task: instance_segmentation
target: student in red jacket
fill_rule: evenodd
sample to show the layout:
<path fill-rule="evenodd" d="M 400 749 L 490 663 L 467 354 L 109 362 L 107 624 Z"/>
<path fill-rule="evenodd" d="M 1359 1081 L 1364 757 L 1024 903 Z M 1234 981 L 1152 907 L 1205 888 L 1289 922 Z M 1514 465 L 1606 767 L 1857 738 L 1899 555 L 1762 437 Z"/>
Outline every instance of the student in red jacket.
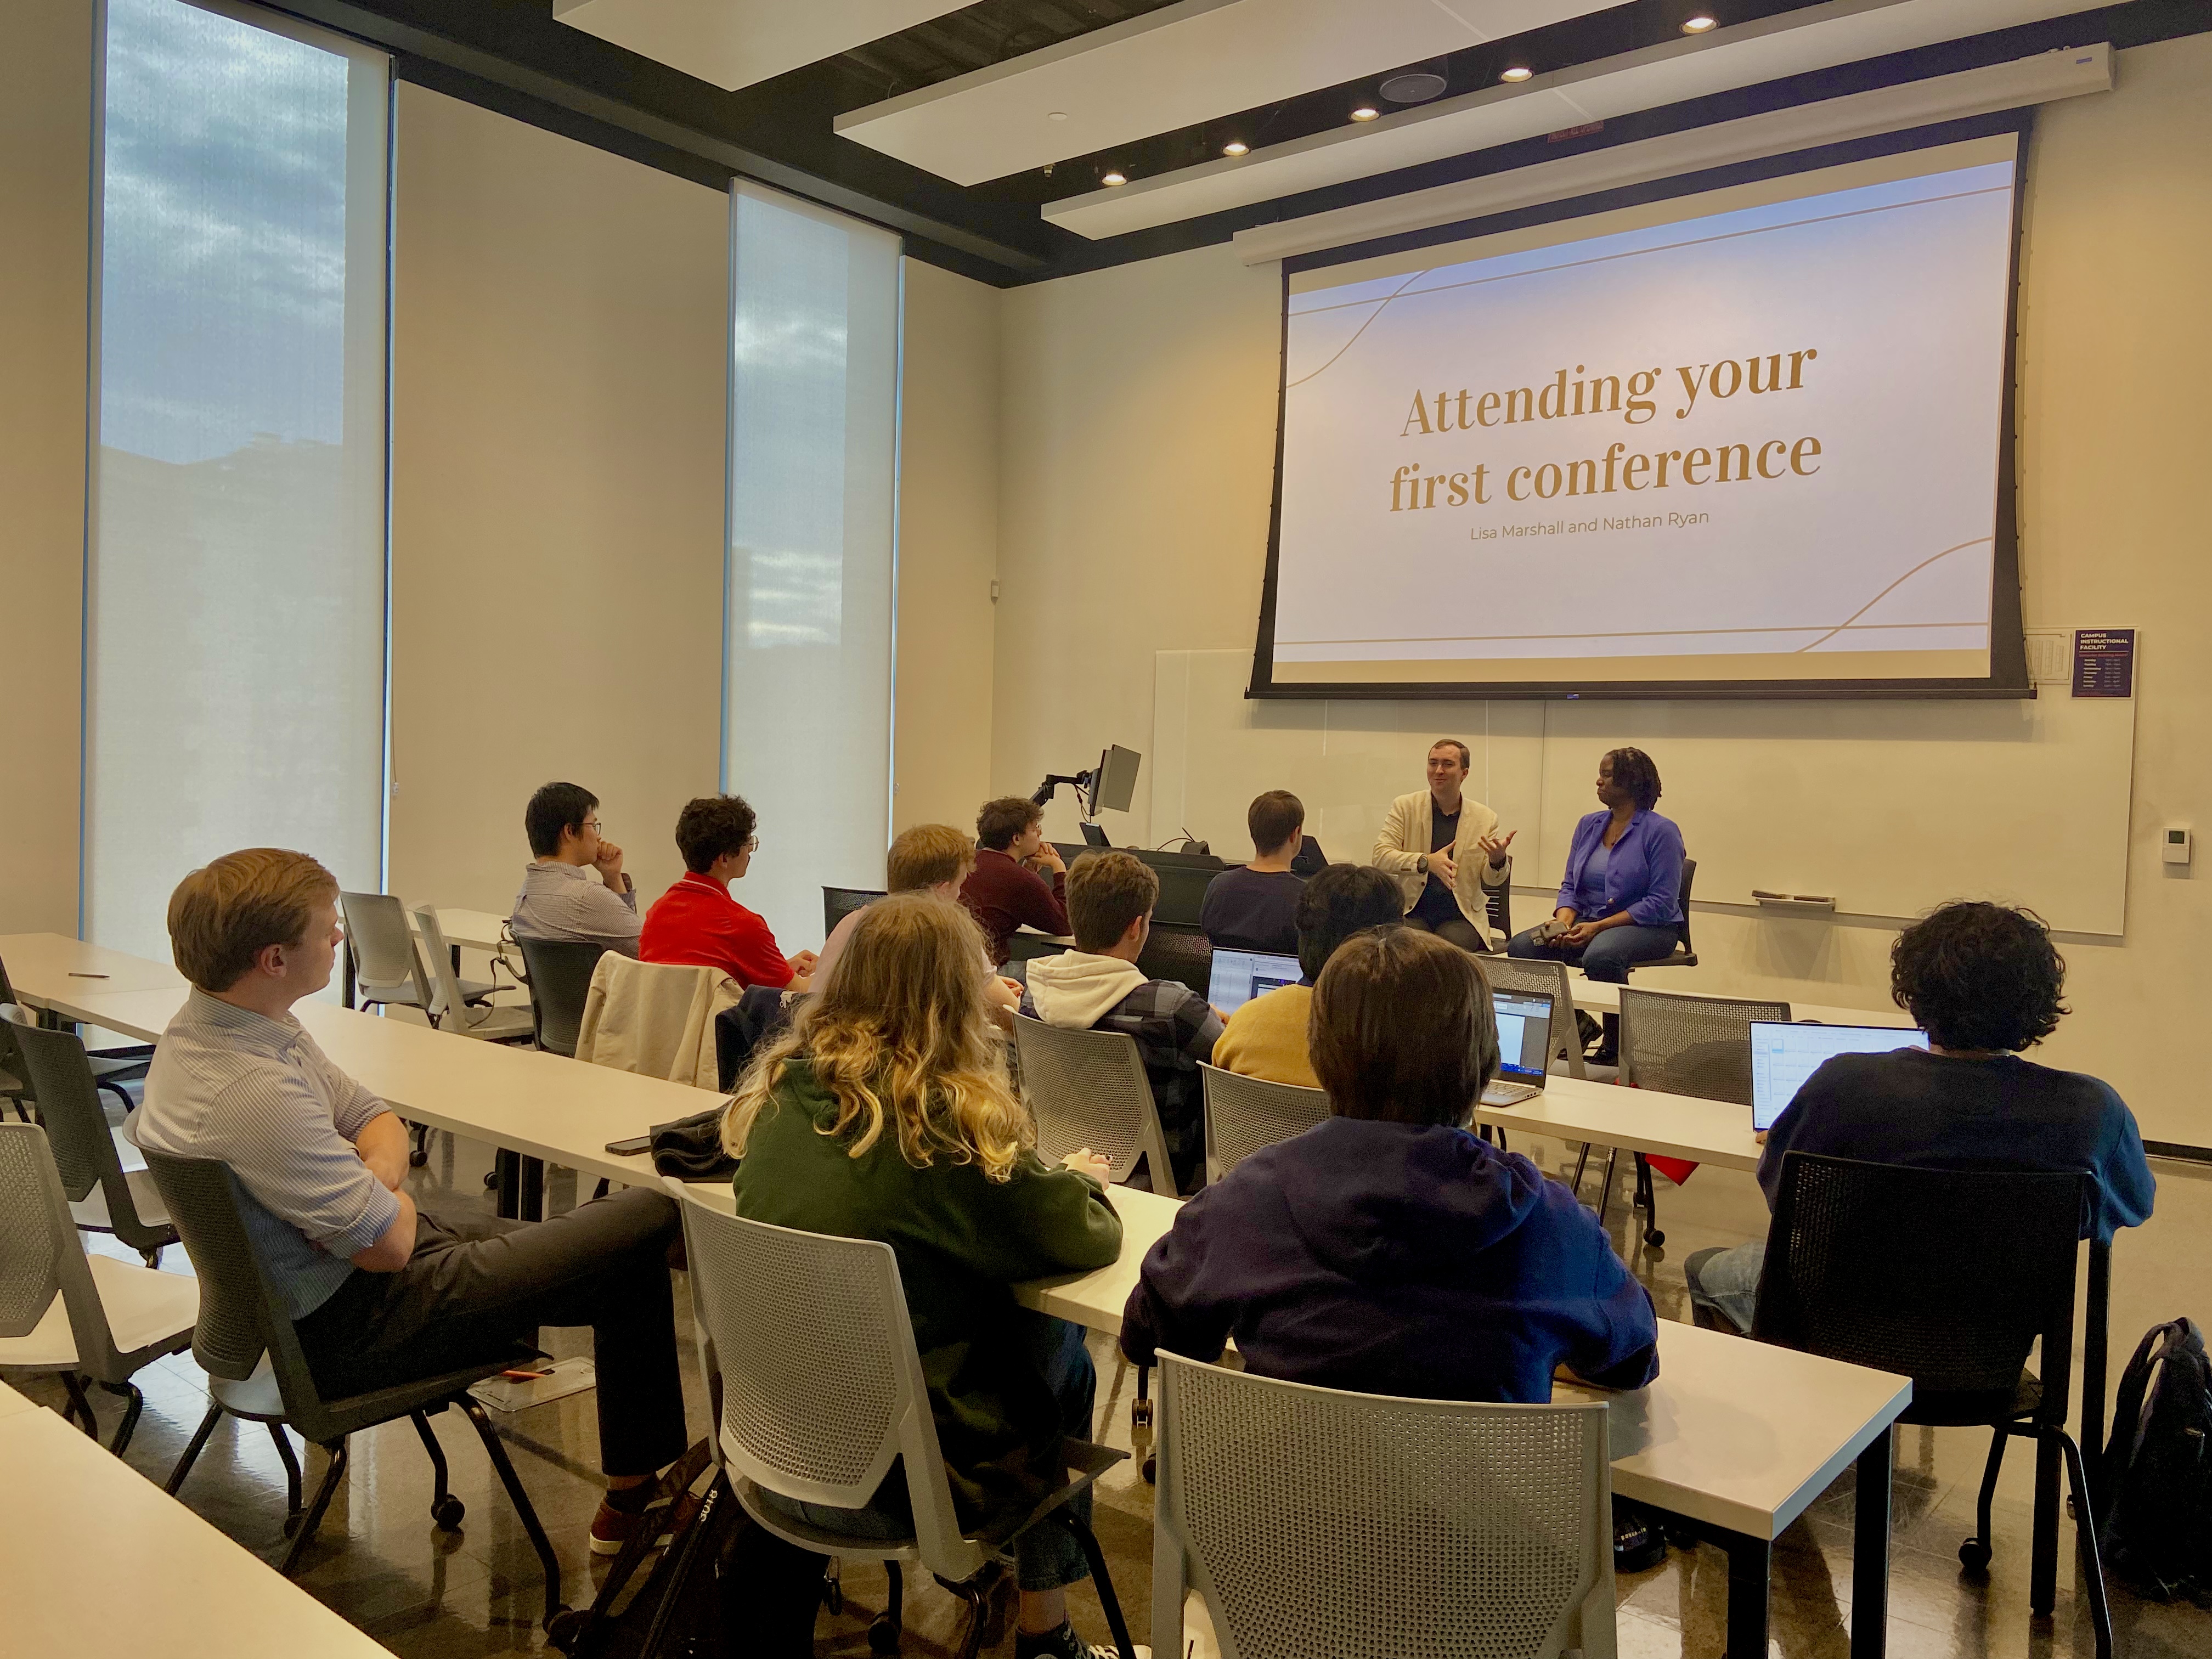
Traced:
<path fill-rule="evenodd" d="M 808 991 L 817 957 L 810 950 L 785 957 L 763 918 L 733 900 L 726 884 L 744 875 L 758 843 L 755 811 L 740 797 L 724 795 L 694 799 L 681 811 L 674 836 L 688 872 L 653 904 L 643 924 L 639 952 L 644 962 L 713 967 L 748 985 Z"/>
<path fill-rule="evenodd" d="M 1066 866 L 1055 848 L 1042 840 L 1042 809 L 1026 797 L 1006 797 L 988 802 L 978 815 L 976 865 L 960 889 L 960 898 L 981 928 L 993 965 L 1002 966 L 1008 958 L 1011 936 L 1024 925 L 1047 934 L 1066 936 L 1071 930 L 1065 902 Z M 1048 887 L 1041 872 L 1050 874 Z"/>

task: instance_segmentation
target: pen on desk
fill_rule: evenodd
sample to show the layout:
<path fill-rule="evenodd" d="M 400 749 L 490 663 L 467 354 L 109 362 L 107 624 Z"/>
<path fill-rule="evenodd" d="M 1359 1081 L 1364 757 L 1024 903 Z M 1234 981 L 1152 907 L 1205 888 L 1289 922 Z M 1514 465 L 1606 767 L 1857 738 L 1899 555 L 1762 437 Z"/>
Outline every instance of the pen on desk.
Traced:
<path fill-rule="evenodd" d="M 81 971 L 70 969 L 66 976 L 92 979 L 104 979 L 111 977 L 108 974 Z"/>

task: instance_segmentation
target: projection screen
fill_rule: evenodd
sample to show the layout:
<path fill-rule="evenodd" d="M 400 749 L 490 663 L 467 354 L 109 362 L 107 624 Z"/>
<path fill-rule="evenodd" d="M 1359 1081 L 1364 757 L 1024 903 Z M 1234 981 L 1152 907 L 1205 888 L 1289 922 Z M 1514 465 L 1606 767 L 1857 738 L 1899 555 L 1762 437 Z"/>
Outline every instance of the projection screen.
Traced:
<path fill-rule="evenodd" d="M 2010 513 L 2003 506 L 2019 134 L 2008 131 L 1479 238 L 1286 271 L 1277 496 L 1253 696 L 2023 694 L 2025 686 Z"/>

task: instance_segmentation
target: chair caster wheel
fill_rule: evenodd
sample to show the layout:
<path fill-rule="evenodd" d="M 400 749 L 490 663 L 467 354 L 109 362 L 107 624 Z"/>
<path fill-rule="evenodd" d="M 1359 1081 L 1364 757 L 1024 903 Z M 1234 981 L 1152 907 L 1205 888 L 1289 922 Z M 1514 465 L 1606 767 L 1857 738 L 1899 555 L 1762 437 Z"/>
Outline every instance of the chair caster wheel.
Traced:
<path fill-rule="evenodd" d="M 1147 1484 L 1157 1484 L 1157 1454 L 1147 1453 L 1141 1467 L 1142 1477 Z"/>
<path fill-rule="evenodd" d="M 822 1604 L 834 1617 L 842 1613 L 844 1604 L 841 1578 L 825 1573 L 820 1587 L 820 1597 Z"/>
<path fill-rule="evenodd" d="M 1991 1558 L 1991 1550 L 1988 1543 L 1977 1536 L 1966 1540 L 1960 1546 L 1958 1553 L 1961 1563 L 1969 1571 L 1978 1574 L 1985 1571 Z"/>
<path fill-rule="evenodd" d="M 498 1178 L 496 1171 L 486 1171 L 483 1178 L 483 1185 L 488 1189 L 495 1188 L 497 1184 Z"/>
<path fill-rule="evenodd" d="M 465 1514 L 465 1504 L 459 1497 L 449 1493 L 432 1505 L 431 1513 L 434 1524 L 443 1530 L 453 1531 L 459 1529 Z"/>
<path fill-rule="evenodd" d="M 293 1512 L 287 1515 L 282 1525 L 282 1535 L 288 1539 L 291 1538 L 297 1531 L 304 1517 L 304 1512 Z"/>
<path fill-rule="evenodd" d="M 1656 1230 L 1647 1230 L 1644 1236 L 1646 1243 L 1656 1248 L 1665 1244 L 1666 1236 L 1663 1231 Z"/>
<path fill-rule="evenodd" d="M 409 1161 L 411 1167 L 421 1168 L 426 1166 L 428 1160 L 427 1150 L 416 1149 L 410 1152 Z"/>
<path fill-rule="evenodd" d="M 1152 1407 L 1150 1400 L 1139 1400 L 1132 1402 L 1131 1417 L 1133 1426 L 1140 1427 L 1149 1426 L 1152 1421 Z"/>
<path fill-rule="evenodd" d="M 871 1651 L 878 1655 L 895 1655 L 899 1651 L 902 1632 L 899 1626 L 886 1611 L 875 1616 L 868 1629 L 867 1640 Z"/>
<path fill-rule="evenodd" d="M 570 1652 L 583 1632 L 586 1613 L 580 1610 L 563 1607 L 557 1611 L 546 1624 L 548 1645 L 563 1652 Z"/>

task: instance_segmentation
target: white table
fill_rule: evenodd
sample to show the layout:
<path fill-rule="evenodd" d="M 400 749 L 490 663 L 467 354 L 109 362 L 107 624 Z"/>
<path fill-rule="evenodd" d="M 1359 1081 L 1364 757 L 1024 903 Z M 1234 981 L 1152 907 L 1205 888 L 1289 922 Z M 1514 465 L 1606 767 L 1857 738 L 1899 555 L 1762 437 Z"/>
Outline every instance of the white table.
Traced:
<path fill-rule="evenodd" d="M 442 906 L 434 908 L 441 929 L 448 945 L 495 953 L 501 947 L 503 930 L 508 918 L 504 915 Z"/>
<path fill-rule="evenodd" d="M 1885 1650 L 1892 1425 L 1912 1397 L 1910 1379 L 1680 1323 L 1659 1324 L 1660 1377 L 1646 1389 L 1617 1394 L 1568 1390 L 1608 1401 L 1614 1492 L 1700 1522 L 1715 1533 L 1730 1555 L 1729 1653 L 1765 1657 L 1771 1543 L 1854 1462 L 1858 1474 L 1853 1586 L 1853 1659 L 1873 1659 Z M 1123 1249 L 1116 1262 L 1091 1273 L 1019 1285 L 1015 1293 L 1023 1304 L 1116 1336 L 1145 1255 L 1172 1224 L 1178 1200 L 1117 1187 L 1111 1198 L 1124 1223 Z M 709 1200 L 730 1208 L 730 1195 L 707 1191 Z"/>
<path fill-rule="evenodd" d="M 723 1097 L 690 1086 L 591 1066 L 554 1054 L 491 1044 L 416 1024 L 306 1000 L 293 1012 L 331 1060 L 410 1121 L 479 1139 L 529 1158 L 559 1164 L 586 1176 L 641 1185 L 655 1181 L 649 1156 L 609 1154 L 605 1143 L 645 1134 L 653 1125 L 690 1115 L 715 1104 Z M 61 988 L 26 982 L 18 992 L 54 1014 L 154 1042 L 184 1001 L 178 990 L 85 994 L 71 982 Z M 528 1193 L 502 1194 L 502 1212 L 528 1213 L 533 1207 Z"/>
<path fill-rule="evenodd" d="M 4 1382 L 0 1382 L 0 1420 L 25 1412 L 40 1409 L 30 1401 Z"/>
<path fill-rule="evenodd" d="M 0 1557 L 0 1646 L 11 1655 L 158 1654 L 164 1659 L 390 1659 L 386 1650 L 52 1412 L 0 1387 L 0 1489 L 14 1494 L 19 1518 Z"/>
<path fill-rule="evenodd" d="M 184 988 L 185 981 L 173 965 L 94 945 L 56 933 L 29 933 L 0 936 L 0 964 L 4 963 L 9 981 L 35 1006 L 37 988 L 61 988 L 88 993 Z"/>
<path fill-rule="evenodd" d="M 1788 1000 L 1793 1020 L 1832 1024 L 1884 1026 L 1911 1030 L 1911 1018 L 1893 1005 L 1877 1009 L 1862 1009 L 1803 1002 L 1790 997 L 1735 999 Z M 1570 992 L 1580 1010 L 1598 1014 L 1618 1013 L 1621 984 L 1589 980 L 1578 969 L 1569 969 Z M 1628 988 L 1676 995 L 1713 995 L 1724 994 L 1687 983 L 1654 982 L 1668 978 L 1665 973 L 1650 973 L 1637 979 Z"/>

